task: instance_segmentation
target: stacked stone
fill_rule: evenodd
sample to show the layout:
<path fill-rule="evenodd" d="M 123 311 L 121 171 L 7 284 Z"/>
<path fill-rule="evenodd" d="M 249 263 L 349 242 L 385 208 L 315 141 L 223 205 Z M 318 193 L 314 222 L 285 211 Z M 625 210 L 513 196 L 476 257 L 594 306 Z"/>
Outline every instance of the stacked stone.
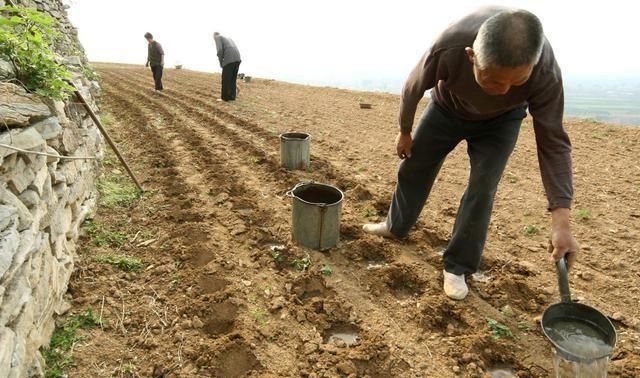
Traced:
<path fill-rule="evenodd" d="M 54 327 L 54 314 L 62 314 L 68 306 L 63 299 L 74 264 L 76 244 L 81 224 L 94 208 L 96 194 L 95 181 L 99 171 L 99 162 L 103 154 L 103 138 L 83 106 L 72 101 L 54 101 L 29 93 L 10 81 L 15 75 L 14 66 L 0 59 L 0 142 L 23 150 L 46 153 L 53 156 L 45 156 L 20 152 L 0 146 L 0 378 L 40 375 L 43 367 L 39 349 L 48 343 Z M 66 57 L 65 62 L 75 63 L 73 83 L 96 111 L 94 99 L 99 93 L 99 85 L 82 76 L 82 63 L 87 59 L 83 56 Z M 40 0 L 32 3 L 51 14 L 64 9 L 59 0 Z M 80 51 L 74 35 L 67 40 L 67 51 Z M 58 155 L 71 156 L 94 156 L 99 159 L 72 160 L 54 157 Z M 64 11 L 60 16 L 68 23 Z"/>

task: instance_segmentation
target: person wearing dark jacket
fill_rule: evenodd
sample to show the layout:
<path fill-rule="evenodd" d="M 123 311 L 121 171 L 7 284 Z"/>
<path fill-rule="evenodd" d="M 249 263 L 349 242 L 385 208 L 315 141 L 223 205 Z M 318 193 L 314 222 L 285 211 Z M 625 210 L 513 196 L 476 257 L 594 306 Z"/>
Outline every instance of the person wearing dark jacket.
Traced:
<path fill-rule="evenodd" d="M 214 36 L 219 62 L 222 69 L 222 84 L 221 97 L 223 101 L 234 101 L 236 98 L 236 80 L 241 60 L 239 51 L 233 40 L 227 37 L 223 36 L 219 33 L 215 31 Z"/>
<path fill-rule="evenodd" d="M 153 35 L 147 31 L 144 36 L 148 43 L 148 54 L 147 61 L 145 66 L 148 67 L 150 66 L 153 76 L 155 84 L 155 91 L 163 91 L 162 79 L 164 62 L 164 52 L 162 46 L 158 42 L 153 39 Z"/>
<path fill-rule="evenodd" d="M 452 299 L 463 300 L 468 292 L 464 274 L 474 274 L 478 269 L 486 238 L 496 190 L 508 159 L 514 148 L 522 121 L 528 110 L 532 117 L 542 181 L 546 192 L 551 221 L 550 249 L 551 257 L 556 260 L 567 257 L 571 264 L 579 248 L 570 230 L 570 209 L 573 195 L 570 139 L 563 127 L 563 87 L 561 71 L 538 18 L 529 11 L 490 7 L 470 14 L 447 28 L 417 64 L 405 82 L 401 95 L 399 118 L 399 133 L 396 139 L 396 153 L 401 160 L 397 183 L 386 222 L 364 225 L 364 232 L 391 238 L 404 238 L 415 224 L 446 156 L 462 141 L 466 141 L 471 167 L 469 181 L 458 210 L 450 241 L 444 253 L 444 293 Z M 431 90 L 431 100 L 413 132 L 413 122 L 418 103 L 427 90 Z"/>

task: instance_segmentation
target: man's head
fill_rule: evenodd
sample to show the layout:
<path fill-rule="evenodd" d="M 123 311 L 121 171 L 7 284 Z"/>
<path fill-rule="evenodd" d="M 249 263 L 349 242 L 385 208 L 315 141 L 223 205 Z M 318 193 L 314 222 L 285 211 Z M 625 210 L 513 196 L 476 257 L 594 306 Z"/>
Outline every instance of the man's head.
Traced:
<path fill-rule="evenodd" d="M 215 38 L 221 35 L 220 34 L 219 32 L 218 32 L 214 32 L 213 37 Z"/>
<path fill-rule="evenodd" d="M 144 37 L 150 44 L 153 40 L 153 35 L 151 33 L 147 32 L 144 35 Z"/>
<path fill-rule="evenodd" d="M 534 14 L 524 10 L 505 10 L 486 20 L 481 26 L 472 47 L 467 47 L 466 52 L 473 65 L 474 75 L 479 86 L 489 95 L 502 95 L 507 93 L 511 87 L 524 84 L 530 76 L 533 68 L 540 58 L 545 39 L 540 21 Z"/>

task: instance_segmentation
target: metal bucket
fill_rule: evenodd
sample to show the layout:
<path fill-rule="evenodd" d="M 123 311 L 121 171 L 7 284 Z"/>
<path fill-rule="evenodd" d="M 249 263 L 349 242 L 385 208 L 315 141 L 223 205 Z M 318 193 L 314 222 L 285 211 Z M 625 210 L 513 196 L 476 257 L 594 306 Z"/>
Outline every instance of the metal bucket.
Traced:
<path fill-rule="evenodd" d="M 344 196 L 343 192 L 333 186 L 315 183 L 299 183 L 286 194 L 292 198 L 292 237 L 298 243 L 306 247 L 321 251 L 329 249 L 335 246 L 339 240 L 340 234 L 340 227 L 341 207 Z"/>
<path fill-rule="evenodd" d="M 565 257 L 557 261 L 558 279 L 562 301 L 552 305 L 545 310 L 541 321 L 543 332 L 553 345 L 559 356 L 567 360 L 582 363 L 586 363 L 608 357 L 615 347 L 617 337 L 615 329 L 610 320 L 596 309 L 586 305 L 572 302 L 570 292 Z M 564 330 L 559 327 L 569 327 L 580 330 L 579 334 L 589 334 L 589 337 L 598 342 L 600 346 L 591 350 L 587 350 L 583 348 L 575 348 L 562 343 L 563 337 L 558 337 Z"/>
<path fill-rule="evenodd" d="M 290 133 L 285 133 L 280 135 L 281 166 L 286 168 L 289 170 L 304 170 L 308 168 L 310 164 L 310 135 L 305 133 L 292 132 Z"/>

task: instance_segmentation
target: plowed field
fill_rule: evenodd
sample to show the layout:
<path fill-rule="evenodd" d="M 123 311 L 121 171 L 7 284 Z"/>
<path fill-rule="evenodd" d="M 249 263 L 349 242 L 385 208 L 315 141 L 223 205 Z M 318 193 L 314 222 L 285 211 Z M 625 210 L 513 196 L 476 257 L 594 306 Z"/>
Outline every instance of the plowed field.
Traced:
<path fill-rule="evenodd" d="M 150 71 L 139 66 L 98 64 L 103 86 L 102 109 L 115 119 L 109 127 L 148 192 L 125 215 L 98 211 L 96 223 L 125 216 L 127 234 L 147 235 L 146 240 L 127 240 L 121 250 L 146 262 L 143 273 L 125 273 L 92 259 L 93 247 L 83 247 L 70 290 L 74 311 L 100 308 L 109 326 L 88 331 L 84 343 L 76 348 L 71 376 L 242 377 L 485 377 L 494 369 L 508 369 L 519 377 L 547 377 L 553 374 L 552 352 L 537 323 L 545 308 L 559 299 L 553 263 L 548 258 L 549 217 L 538 170 L 535 141 L 530 118 L 524 121 L 519 140 L 499 188 L 480 275 L 469 278 L 471 293 L 462 303 L 447 299 L 441 289 L 442 274 L 441 253 L 448 239 L 469 172 L 465 145 L 458 146 L 445 163 L 418 224 L 406 241 L 391 241 L 363 234 L 361 224 L 384 219 L 394 185 L 398 160 L 394 153 L 398 96 L 305 86 L 258 79 L 240 85 L 236 103 L 218 103 L 220 75 L 166 69 L 164 95 L 154 93 Z M 574 298 L 599 309 L 613 319 L 620 338 L 608 370 L 611 377 L 640 377 L 640 129 L 570 119 L 565 123 L 574 143 L 575 199 L 573 230 L 583 249 L 570 278 Z M 291 242 L 291 202 L 284 194 L 297 183 L 311 180 L 336 186 L 345 191 L 340 245 L 324 253 L 307 250 Z M 290 172 L 279 167 L 279 133 L 298 130 L 311 133 L 311 170 Z M 509 327 L 513 335 L 491 335 L 488 318 Z M 353 345 L 331 336 L 336 332 L 358 335 Z M 372 103 L 373 109 L 359 109 L 359 100 Z"/>

